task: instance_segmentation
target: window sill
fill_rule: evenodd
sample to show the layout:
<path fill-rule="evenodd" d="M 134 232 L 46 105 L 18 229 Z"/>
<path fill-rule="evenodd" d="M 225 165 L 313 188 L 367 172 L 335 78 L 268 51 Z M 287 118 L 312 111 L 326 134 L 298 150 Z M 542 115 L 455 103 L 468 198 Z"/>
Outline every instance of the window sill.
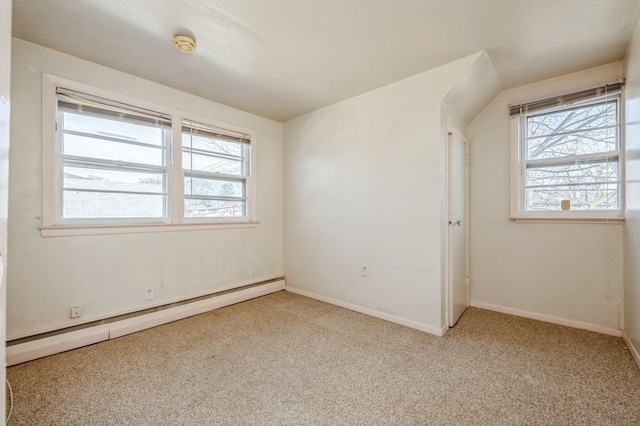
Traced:
<path fill-rule="evenodd" d="M 225 223 L 210 223 L 176 224 L 158 224 L 146 225 L 142 224 L 126 225 L 97 225 L 87 226 L 83 225 L 69 226 L 49 226 L 40 228 L 41 235 L 46 238 L 51 237 L 82 236 L 120 234 L 149 233 L 183 231 L 194 231 L 222 229 L 255 228 L 259 222 L 227 222 Z"/>
<path fill-rule="evenodd" d="M 548 223 L 565 224 L 569 223 L 590 224 L 623 224 L 626 218 L 622 217 L 510 217 L 511 220 L 518 223 Z"/>

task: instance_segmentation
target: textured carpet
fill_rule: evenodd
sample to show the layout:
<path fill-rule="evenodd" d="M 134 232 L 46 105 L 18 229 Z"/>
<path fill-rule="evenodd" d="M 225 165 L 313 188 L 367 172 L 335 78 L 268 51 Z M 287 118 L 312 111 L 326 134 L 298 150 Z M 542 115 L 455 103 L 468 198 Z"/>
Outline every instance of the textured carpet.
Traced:
<path fill-rule="evenodd" d="M 424 425 L 428 424 L 519 425 L 640 425 L 640 372 L 621 339 L 473 308 L 467 310 L 456 327 L 441 338 L 286 292 L 278 293 L 95 345 L 12 367 L 6 371 L 15 393 L 15 405 L 10 425 L 328 425 Z"/>

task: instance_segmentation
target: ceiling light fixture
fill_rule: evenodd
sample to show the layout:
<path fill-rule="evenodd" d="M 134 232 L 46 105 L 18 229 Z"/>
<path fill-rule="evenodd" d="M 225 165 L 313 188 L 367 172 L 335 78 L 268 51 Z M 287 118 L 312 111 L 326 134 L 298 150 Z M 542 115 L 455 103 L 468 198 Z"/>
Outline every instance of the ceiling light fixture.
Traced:
<path fill-rule="evenodd" d="M 173 42 L 174 45 L 177 50 L 183 53 L 191 53 L 195 50 L 196 44 L 195 40 L 187 36 L 178 35 L 174 37 Z"/>

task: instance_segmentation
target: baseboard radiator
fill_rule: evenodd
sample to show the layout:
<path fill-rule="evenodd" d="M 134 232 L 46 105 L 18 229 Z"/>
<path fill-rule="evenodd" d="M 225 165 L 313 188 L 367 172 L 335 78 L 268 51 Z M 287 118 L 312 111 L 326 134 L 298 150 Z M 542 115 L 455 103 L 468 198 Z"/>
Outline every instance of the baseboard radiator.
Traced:
<path fill-rule="evenodd" d="M 139 331 L 185 318 L 283 290 L 285 289 L 285 279 L 281 278 L 256 283 L 229 290 L 133 313 L 102 320 L 76 327 L 72 327 L 45 334 L 7 342 L 6 355 L 6 364 L 10 366 L 119 337 Z"/>

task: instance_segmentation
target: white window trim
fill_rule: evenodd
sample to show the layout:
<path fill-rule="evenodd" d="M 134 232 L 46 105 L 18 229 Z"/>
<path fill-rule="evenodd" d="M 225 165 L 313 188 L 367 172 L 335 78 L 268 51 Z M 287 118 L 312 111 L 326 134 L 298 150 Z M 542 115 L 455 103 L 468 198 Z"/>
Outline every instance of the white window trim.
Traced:
<path fill-rule="evenodd" d="M 195 114 L 181 115 L 177 113 L 174 117 L 173 125 L 174 135 L 173 133 L 174 150 L 180 150 L 180 155 L 175 156 L 174 165 L 180 172 L 174 174 L 174 179 L 177 175 L 181 180 L 172 182 L 178 187 L 183 188 L 182 155 L 182 148 L 181 144 L 182 136 L 181 130 L 183 120 L 190 120 L 239 133 L 249 134 L 251 139 L 250 150 L 250 174 L 246 181 L 246 190 L 250 196 L 247 199 L 247 206 L 248 218 L 256 218 L 255 190 L 256 186 L 256 148 L 255 146 L 256 132 L 253 130 L 212 119 L 207 117 Z M 176 216 L 185 224 L 197 224 L 209 222 L 225 223 L 252 222 L 248 219 L 240 222 L 237 218 L 188 218 L 184 217 L 184 203 L 181 196 L 180 201 L 175 203 L 174 207 L 180 213 Z"/>
<path fill-rule="evenodd" d="M 558 211 L 547 211 L 525 212 L 524 207 L 524 170 L 522 162 L 521 123 L 524 116 L 518 115 L 510 117 L 510 219 L 517 222 L 566 223 L 591 223 L 620 224 L 624 223 L 625 190 L 624 185 L 625 180 L 624 163 L 624 89 L 618 96 L 619 130 L 620 145 L 619 150 L 620 189 L 619 198 L 619 210 L 583 211 L 578 210 Z"/>
<path fill-rule="evenodd" d="M 42 73 L 42 211 L 40 232 L 43 237 L 117 234 L 217 229 L 251 228 L 257 226 L 256 181 L 257 162 L 256 141 L 257 134 L 255 130 L 217 120 L 204 116 L 161 105 L 102 89 L 49 74 Z M 172 116 L 172 144 L 166 148 L 171 161 L 168 167 L 168 220 L 120 219 L 102 219 L 78 220 L 68 224 L 57 224 L 56 209 L 61 204 L 54 199 L 62 194 L 58 191 L 56 149 L 57 142 L 56 121 L 57 102 L 56 89 L 57 85 L 166 114 Z M 247 216 L 242 218 L 183 218 L 184 209 L 183 192 L 183 180 L 181 140 L 181 124 L 183 120 L 191 120 L 245 134 L 250 135 L 250 175 L 247 181 Z"/>

